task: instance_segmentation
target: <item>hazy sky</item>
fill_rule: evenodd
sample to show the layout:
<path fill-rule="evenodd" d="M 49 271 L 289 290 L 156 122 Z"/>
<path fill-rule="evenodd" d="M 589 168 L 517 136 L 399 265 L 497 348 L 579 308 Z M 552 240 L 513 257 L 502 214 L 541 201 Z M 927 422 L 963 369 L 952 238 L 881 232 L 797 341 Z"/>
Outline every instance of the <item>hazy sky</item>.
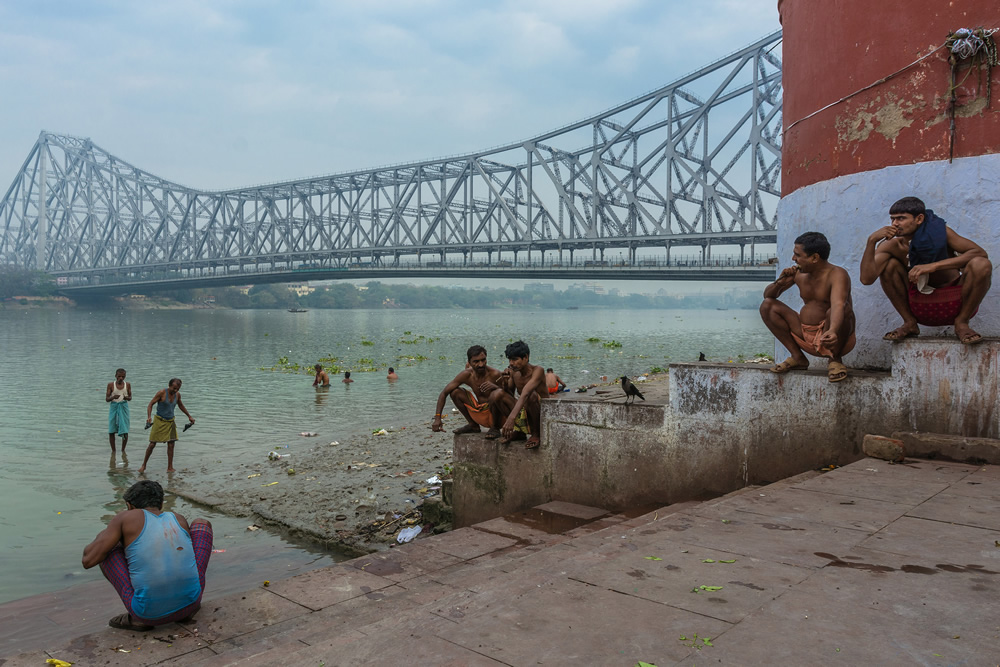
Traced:
<path fill-rule="evenodd" d="M 0 0 L 0 197 L 7 188 L 42 129 L 85 137 L 134 165 L 177 183 L 214 190 L 468 152 L 522 139 L 589 116 L 679 78 L 779 28 L 775 0 L 503 0 L 488 3 L 453 0 L 335 2 L 170 0 L 166 2 Z"/>

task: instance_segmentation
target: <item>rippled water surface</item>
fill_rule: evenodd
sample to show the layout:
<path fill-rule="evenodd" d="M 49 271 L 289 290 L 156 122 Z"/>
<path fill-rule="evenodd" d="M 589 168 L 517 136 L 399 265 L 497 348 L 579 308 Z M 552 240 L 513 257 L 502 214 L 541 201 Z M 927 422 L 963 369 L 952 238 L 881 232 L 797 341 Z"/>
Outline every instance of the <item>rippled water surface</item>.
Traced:
<path fill-rule="evenodd" d="M 182 400 L 198 421 L 178 442 L 174 467 L 186 480 L 223 471 L 236 462 L 264 456 L 276 446 L 301 442 L 298 431 L 315 431 L 331 441 L 430 420 L 438 392 L 464 365 L 466 348 L 475 342 L 488 348 L 490 365 L 503 367 L 503 346 L 521 337 L 531 346 L 533 363 L 552 366 L 571 387 L 595 381 L 601 375 L 638 374 L 654 366 L 697 359 L 699 351 L 717 361 L 772 350 L 771 338 L 754 310 L 670 311 L 424 311 L 402 310 L 310 312 L 209 310 L 98 311 L 0 310 L 0 379 L 6 392 L 0 406 L 0 552 L 6 571 L 0 587 L 0 602 L 100 578 L 99 570 L 81 570 L 81 550 L 117 511 L 124 509 L 120 494 L 135 481 L 146 443 L 143 427 L 146 404 L 173 376 L 183 379 Z M 228 549 L 212 561 L 223 563 L 284 547 L 300 550 L 303 562 L 316 557 L 266 531 L 246 532 L 247 520 L 224 517 L 168 498 L 172 508 L 188 516 L 208 516 L 216 526 L 216 547 Z M 104 392 L 117 367 L 124 367 L 133 386 L 132 429 L 128 464 L 110 462 Z M 316 392 L 309 375 L 259 370 L 276 364 L 281 356 L 307 367 L 322 357 L 336 357 L 344 367 L 378 366 L 379 372 L 354 372 L 355 383 L 346 387 L 335 374 L 330 391 Z M 147 470 L 149 478 L 167 483 L 165 445 L 158 445 Z M 401 379 L 393 385 L 385 381 L 385 367 L 394 365 Z M 611 348 L 586 340 L 591 337 L 622 344 Z"/>

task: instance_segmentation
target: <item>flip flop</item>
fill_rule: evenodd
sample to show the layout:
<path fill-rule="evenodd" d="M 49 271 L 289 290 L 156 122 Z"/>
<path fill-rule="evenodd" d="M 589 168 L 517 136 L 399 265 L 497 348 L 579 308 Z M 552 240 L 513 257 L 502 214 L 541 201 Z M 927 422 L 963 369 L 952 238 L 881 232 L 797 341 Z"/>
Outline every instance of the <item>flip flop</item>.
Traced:
<path fill-rule="evenodd" d="M 788 359 L 770 369 L 771 372 L 777 374 L 783 374 L 793 370 L 808 370 L 808 361 L 805 365 L 797 364 L 792 359 Z"/>
<path fill-rule="evenodd" d="M 919 331 L 901 331 L 904 327 L 900 327 L 883 335 L 883 340 L 894 341 L 902 340 L 908 338 L 915 337 L 919 337 L 920 333 Z"/>
<path fill-rule="evenodd" d="M 127 612 L 114 617 L 108 621 L 108 625 L 113 628 L 125 630 L 129 630 L 139 632 L 143 632 L 153 630 L 155 626 L 136 624 L 132 623 L 131 616 Z"/>
<path fill-rule="evenodd" d="M 847 367 L 843 363 L 831 361 L 828 364 L 828 379 L 830 383 L 840 382 L 848 377 Z"/>
<path fill-rule="evenodd" d="M 497 429 L 491 429 L 485 434 L 485 439 L 494 440 L 501 436 L 501 432 Z"/>
<path fill-rule="evenodd" d="M 984 340 L 983 336 L 975 332 L 970 333 L 965 335 L 966 336 L 959 337 L 959 341 L 964 345 L 974 345 L 980 343 Z"/>
<path fill-rule="evenodd" d="M 528 439 L 525 445 L 525 449 L 531 449 L 538 448 L 540 444 L 540 440 L 535 438 L 531 438 L 533 439 Z"/>

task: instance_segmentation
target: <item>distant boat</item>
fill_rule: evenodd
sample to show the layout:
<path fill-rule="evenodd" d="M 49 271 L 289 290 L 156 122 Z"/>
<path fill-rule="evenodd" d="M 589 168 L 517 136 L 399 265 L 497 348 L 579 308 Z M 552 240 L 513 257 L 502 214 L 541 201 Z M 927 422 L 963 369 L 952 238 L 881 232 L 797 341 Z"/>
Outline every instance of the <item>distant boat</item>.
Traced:
<path fill-rule="evenodd" d="M 565 308 L 568 310 L 577 310 L 580 308 L 577 306 L 569 306 Z"/>
<path fill-rule="evenodd" d="M 722 307 L 718 307 L 715 309 L 721 311 L 728 310 L 728 308 Z"/>
<path fill-rule="evenodd" d="M 290 308 L 289 307 L 288 312 L 295 313 L 300 313 L 307 312 L 307 309 L 297 308 Z"/>

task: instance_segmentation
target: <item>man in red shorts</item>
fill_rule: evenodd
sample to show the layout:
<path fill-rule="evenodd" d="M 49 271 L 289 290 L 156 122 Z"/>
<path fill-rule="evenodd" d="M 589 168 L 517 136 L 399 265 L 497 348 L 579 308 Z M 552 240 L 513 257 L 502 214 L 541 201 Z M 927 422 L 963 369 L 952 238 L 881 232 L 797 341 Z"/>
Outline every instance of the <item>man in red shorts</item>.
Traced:
<path fill-rule="evenodd" d="M 890 210 L 890 225 L 875 231 L 869 236 L 860 266 L 860 281 L 868 286 L 879 280 L 883 290 L 896 310 L 903 317 L 903 325 L 885 334 L 884 339 L 893 341 L 920 335 L 919 325 L 934 326 L 953 325 L 956 336 L 962 344 L 970 345 L 981 342 L 984 338 L 970 327 L 970 321 L 991 286 L 992 265 L 985 250 L 972 241 L 959 235 L 915 197 L 904 197 L 893 204 Z"/>

